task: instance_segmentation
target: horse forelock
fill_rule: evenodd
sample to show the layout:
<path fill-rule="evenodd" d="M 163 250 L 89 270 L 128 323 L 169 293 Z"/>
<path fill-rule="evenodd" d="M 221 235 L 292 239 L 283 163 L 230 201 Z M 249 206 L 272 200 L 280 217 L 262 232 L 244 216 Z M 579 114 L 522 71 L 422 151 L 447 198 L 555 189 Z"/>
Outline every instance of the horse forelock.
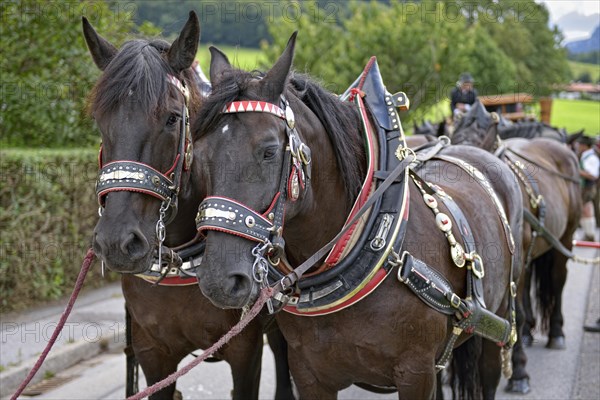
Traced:
<path fill-rule="evenodd" d="M 88 111 L 97 118 L 112 112 L 120 105 L 128 101 L 133 102 L 151 119 L 164 110 L 166 104 L 165 98 L 169 90 L 177 90 L 169 84 L 166 79 L 167 74 L 176 75 L 166 60 L 166 54 L 170 46 L 166 41 L 159 39 L 150 41 L 142 39 L 127 41 L 107 66 L 102 75 L 92 90 L 90 95 Z M 193 81 L 194 77 L 190 71 L 184 71 L 182 75 L 189 90 L 193 106 L 199 97 L 198 92 Z"/>

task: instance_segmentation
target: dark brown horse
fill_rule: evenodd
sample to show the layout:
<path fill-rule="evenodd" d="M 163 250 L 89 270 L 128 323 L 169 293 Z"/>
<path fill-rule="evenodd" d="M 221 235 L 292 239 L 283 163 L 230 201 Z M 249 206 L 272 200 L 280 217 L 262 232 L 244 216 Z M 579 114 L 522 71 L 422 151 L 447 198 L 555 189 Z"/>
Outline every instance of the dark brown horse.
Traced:
<path fill-rule="evenodd" d="M 208 196 L 200 207 L 199 220 L 206 235 L 206 255 L 197 271 L 202 292 L 218 307 L 239 309 L 255 301 L 263 277 L 261 252 L 267 249 L 256 230 L 258 224 L 280 244 L 285 240 L 285 257 L 295 267 L 311 256 L 340 231 L 369 172 L 359 109 L 353 103 L 342 101 L 306 77 L 290 73 L 295 42 L 295 34 L 280 58 L 264 76 L 233 69 L 223 53 L 213 47 L 210 72 L 214 90 L 202 107 L 193 132 L 198 135 Z M 410 271 L 400 265 L 386 263 L 379 272 L 389 267 L 389 275 L 362 300 L 333 312 L 310 316 L 286 308 L 277 314 L 279 325 L 287 341 L 291 371 L 302 399 L 335 399 L 338 391 L 355 383 L 396 388 L 401 399 L 426 399 L 435 396 L 437 359 L 442 355 L 452 331 L 452 318 L 433 310 L 395 277 L 401 268 L 403 274 Z M 517 260 L 515 274 L 520 274 L 521 195 L 509 168 L 487 152 L 462 146 L 444 146 L 443 157 L 457 157 L 480 168 L 499 197 L 497 204 L 469 173 L 438 157 L 424 164 L 418 174 L 450 195 L 468 218 L 485 267 L 483 282 L 485 302 L 490 311 L 505 317 L 510 301 L 511 262 Z M 406 234 L 403 244 L 392 239 L 387 246 L 399 255 L 406 251 L 425 262 L 449 280 L 456 293 L 465 296 L 467 271 L 456 266 L 450 259 L 450 247 L 445 236 L 436 225 L 431 209 L 425 204 L 420 189 L 404 175 L 410 199 L 402 207 L 410 216 L 404 226 Z M 475 366 L 479 361 L 488 365 L 481 377 L 484 398 L 493 398 L 500 378 L 500 347 L 486 339 L 482 344 L 484 356 L 470 360 Z M 323 294 L 306 287 L 307 298 L 316 300 Z M 284 215 L 284 226 L 268 227 Z M 335 274 L 337 265 L 327 266 L 324 274 Z M 501 208 L 507 211 L 507 224 L 501 223 Z M 285 198 L 285 213 L 280 212 L 280 198 Z M 513 229 L 514 242 L 510 242 L 507 225 Z M 393 130 L 399 135 L 398 122 L 395 118 Z M 390 205 L 389 212 L 397 212 L 401 209 Z M 289 176 L 288 185 L 281 185 L 282 179 Z M 273 248 L 275 258 L 284 256 Z M 303 279 L 293 291 L 301 290 Z M 456 344 L 468 338 L 464 333 Z M 396 149 L 398 139 L 390 139 Z M 398 154 L 410 153 L 400 148 Z"/>
<path fill-rule="evenodd" d="M 581 202 L 578 181 L 578 164 L 575 156 L 568 146 L 555 139 L 537 137 L 532 139 L 514 138 L 502 141 L 502 148 L 506 149 L 499 154 L 501 159 L 510 164 L 512 169 L 516 172 L 522 193 L 525 208 L 542 223 L 545 229 L 566 249 L 571 250 L 573 235 L 578 225 L 581 211 Z M 565 349 L 562 309 L 562 292 L 567 276 L 566 264 L 569 258 L 555 246 L 536 232 L 531 223 L 524 223 L 523 251 L 530 264 L 530 268 L 525 269 L 522 281 L 521 294 L 524 316 L 522 337 L 524 345 L 531 345 L 532 334 L 537 325 L 530 298 L 532 273 L 537 281 L 535 291 L 541 316 L 541 327 L 543 332 L 547 332 L 549 337 L 547 347 L 553 349 Z M 473 145 L 491 152 L 498 152 L 500 133 L 498 129 L 498 118 L 492 118 L 478 101 L 471 110 L 459 123 L 452 138 L 452 143 Z M 519 392 L 528 391 L 527 378 L 523 363 L 516 360 L 514 374 L 509 389 Z"/>
<path fill-rule="evenodd" d="M 156 258 L 157 248 L 162 246 L 164 260 L 169 254 L 168 250 L 192 241 L 196 235 L 194 216 L 204 194 L 200 174 L 200 154 L 197 147 L 193 147 L 187 124 L 187 110 L 193 120 L 201 102 L 195 74 L 190 68 L 196 54 L 200 31 L 197 15 L 193 11 L 178 38 L 171 44 L 161 40 L 133 40 L 125 43 L 119 50 L 95 32 L 87 20 L 83 18 L 83 30 L 88 47 L 96 64 L 103 72 L 91 96 L 90 111 L 101 132 L 103 144 L 100 157 L 101 171 L 97 185 L 102 211 L 94 232 L 93 245 L 96 253 L 110 269 L 122 273 L 122 288 L 131 320 L 133 351 L 143 370 L 148 384 L 156 383 L 175 371 L 179 362 L 192 351 L 211 346 L 241 318 L 239 310 L 223 310 L 214 306 L 197 290 L 195 277 L 184 279 L 169 277 L 162 282 L 185 283 L 189 286 L 156 285 L 133 275 L 146 272 Z M 253 321 L 246 330 L 218 352 L 215 357 L 230 363 L 234 382 L 233 399 L 258 398 L 264 330 L 267 319 Z M 287 365 L 286 348 L 284 342 L 282 347 L 275 347 L 278 381 L 276 398 L 293 398 Z M 176 393 L 174 384 L 150 397 L 154 399 L 173 399 Z"/>

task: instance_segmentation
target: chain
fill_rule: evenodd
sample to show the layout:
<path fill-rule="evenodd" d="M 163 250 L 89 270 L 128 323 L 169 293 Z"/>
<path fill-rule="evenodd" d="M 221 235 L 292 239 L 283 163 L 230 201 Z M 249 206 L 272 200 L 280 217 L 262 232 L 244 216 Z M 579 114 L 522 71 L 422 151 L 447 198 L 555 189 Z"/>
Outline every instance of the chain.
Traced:
<path fill-rule="evenodd" d="M 163 201 L 160 208 L 159 213 L 159 218 L 157 222 L 155 230 L 156 230 L 156 236 L 158 240 L 158 265 L 162 270 L 162 251 L 163 243 L 165 239 L 166 235 L 166 227 L 164 221 L 166 215 L 166 211 L 169 209 L 171 202 L 171 198 L 169 198 L 168 201 Z"/>
<path fill-rule="evenodd" d="M 571 259 L 575 262 L 583 264 L 600 264 L 600 257 L 593 258 L 589 258 L 577 256 L 575 256 Z"/>
<path fill-rule="evenodd" d="M 271 247 L 272 249 L 272 245 L 269 241 L 263 242 L 265 243 L 260 243 L 252 249 L 252 254 L 255 258 L 252 270 L 254 281 L 259 284 L 261 290 L 268 286 L 268 281 L 267 277 L 268 271 L 268 262 L 265 255 Z M 267 301 L 267 307 L 270 315 L 274 313 L 274 309 L 273 304 L 270 297 Z"/>

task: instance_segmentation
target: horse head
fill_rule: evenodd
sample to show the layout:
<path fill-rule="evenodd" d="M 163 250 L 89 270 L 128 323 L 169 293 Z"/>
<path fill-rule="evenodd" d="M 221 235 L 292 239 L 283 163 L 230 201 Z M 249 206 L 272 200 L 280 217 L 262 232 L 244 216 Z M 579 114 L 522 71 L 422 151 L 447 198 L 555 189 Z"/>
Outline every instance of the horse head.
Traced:
<path fill-rule="evenodd" d="M 489 151 L 493 151 L 497 145 L 498 137 L 498 125 L 499 119 L 496 113 L 490 114 L 479 100 L 476 100 L 469 111 L 455 123 L 452 139 L 452 144 L 466 144 L 475 146 Z"/>
<path fill-rule="evenodd" d="M 187 240 L 195 234 L 192 206 L 178 210 L 179 200 L 200 196 L 197 192 L 199 185 L 192 184 L 194 150 L 189 125 L 189 114 L 194 115 L 199 105 L 200 95 L 191 65 L 195 57 L 199 41 L 200 29 L 197 15 L 191 11 L 188 21 L 172 45 L 162 40 L 130 40 L 118 49 L 97 33 L 85 17 L 82 21 L 85 39 L 95 64 L 103 72 L 91 93 L 89 110 L 101 133 L 102 144 L 99 156 L 100 170 L 96 186 L 101 216 L 94 230 L 93 241 L 94 250 L 110 269 L 122 273 L 141 273 L 149 268 L 157 249 L 165 239 L 165 228 L 176 225 L 181 234 L 172 233 L 166 243 Z"/>
<path fill-rule="evenodd" d="M 353 139 L 347 132 L 359 123 L 343 112 L 335 113 L 327 108 L 339 99 L 328 92 L 326 102 L 314 103 L 318 101 L 313 82 L 302 76 L 290 73 L 296 37 L 293 33 L 284 52 L 266 74 L 258 75 L 233 68 L 224 54 L 213 47 L 210 72 L 213 91 L 204 104 L 194 126 L 203 156 L 203 173 L 205 177 L 208 197 L 200 205 L 197 220 L 198 229 L 206 235 L 206 252 L 197 273 L 201 290 L 215 305 L 225 308 L 242 308 L 255 300 L 261 285 L 266 285 L 267 260 L 274 263 L 284 252 L 292 264 L 304 260 L 318 249 L 323 238 L 335 236 L 333 230 L 343 223 L 351 205 L 345 194 L 360 188 L 360 178 L 349 182 L 335 172 L 338 165 L 353 165 L 358 171 L 365 159 L 355 155 L 354 148 L 361 148 L 360 138 Z M 323 225 L 323 212 L 332 215 L 319 233 L 307 232 L 300 220 Z M 319 112 L 334 115 L 336 119 L 330 130 L 319 116 Z M 335 206 L 319 207 L 325 197 L 339 199 Z M 337 141 L 327 134 L 333 129 L 340 130 Z M 344 147 L 348 157 L 345 161 L 337 154 Z M 358 172 L 347 172 L 359 176 Z"/>

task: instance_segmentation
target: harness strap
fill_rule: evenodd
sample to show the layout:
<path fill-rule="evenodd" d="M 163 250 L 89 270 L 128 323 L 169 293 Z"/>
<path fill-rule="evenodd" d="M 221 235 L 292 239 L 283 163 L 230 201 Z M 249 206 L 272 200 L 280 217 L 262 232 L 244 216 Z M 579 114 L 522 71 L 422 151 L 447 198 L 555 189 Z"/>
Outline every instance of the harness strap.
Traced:
<path fill-rule="evenodd" d="M 531 174 L 526 174 L 522 163 L 519 160 L 513 161 L 508 154 L 504 154 L 502 158 L 511 169 L 523 186 L 529 198 L 530 208 L 537 211 L 539 224 L 544 227 L 546 209 L 546 205 L 543 197 L 540 193 L 538 184 Z M 538 235 L 538 231 L 532 228 L 532 236 L 525 258 L 525 268 L 528 268 L 531 262 L 533 251 Z"/>
<path fill-rule="evenodd" d="M 275 292 L 281 292 L 290 289 L 302 276 L 308 270 L 322 258 L 327 255 L 329 251 L 337 242 L 358 220 L 383 194 L 396 180 L 406 169 L 414 159 L 414 156 L 410 155 L 403 159 L 362 206 L 355 215 L 337 235 L 329 242 L 300 265 L 272 286 Z"/>
<path fill-rule="evenodd" d="M 148 165 L 137 161 L 115 161 L 107 164 L 100 170 L 96 186 L 96 190 L 99 201 L 102 205 L 102 199 L 107 193 L 115 191 L 133 191 L 148 194 L 158 198 L 162 201 L 167 201 L 171 196 L 172 192 L 171 188 L 174 182 L 165 175 Z"/>
<path fill-rule="evenodd" d="M 456 165 L 469 174 L 486 192 L 492 200 L 498 215 L 502 223 L 505 236 L 511 254 L 515 254 L 515 244 L 510 226 L 504 209 L 493 188 L 485 177 L 478 169 L 462 160 L 457 158 L 445 155 L 437 155 L 436 158 Z"/>
<path fill-rule="evenodd" d="M 569 258 L 574 258 L 575 256 L 573 252 L 568 249 L 553 235 L 547 230 L 544 226 L 528 209 L 524 208 L 523 211 L 523 215 L 526 221 L 531 225 L 535 232 L 539 233 L 550 244 L 560 252 L 564 255 Z"/>
<path fill-rule="evenodd" d="M 578 185 L 580 184 L 579 180 L 571 176 L 566 175 L 551 169 L 542 165 L 528 157 L 510 148 L 507 148 L 507 151 L 511 152 L 517 156 L 547 172 L 560 177 L 564 179 L 577 184 Z"/>
<path fill-rule="evenodd" d="M 457 242 L 452 232 L 452 223 L 448 224 L 448 230 L 444 232 L 451 247 L 451 257 L 457 267 L 462 268 L 468 260 L 467 269 L 467 298 L 473 297 L 484 307 L 486 307 L 484 296 L 482 279 L 485 273 L 482 259 L 477 253 L 473 234 L 469 222 L 460 208 L 453 199 L 449 196 L 440 188 L 434 185 L 430 185 L 419 176 L 411 171 L 411 176 L 424 195 L 424 199 L 429 208 L 433 211 L 436 216 L 436 220 L 446 218 L 445 214 L 439 212 L 434 196 L 439 197 L 455 220 L 455 225 L 463 240 L 464 248 Z"/>
<path fill-rule="evenodd" d="M 399 265 L 398 280 L 407 285 L 416 296 L 430 307 L 446 315 L 456 317 L 452 322 L 453 328 L 451 335 L 440 358 L 436 362 L 436 367 L 438 371 L 444 368 L 450 358 L 455 342 L 463 331 L 468 334 L 475 334 L 496 343 L 500 346 L 512 346 L 514 337 L 512 323 L 494 314 L 468 297 L 462 299 L 454 292 L 450 283 L 436 270 L 405 251 L 397 260 Z"/>

